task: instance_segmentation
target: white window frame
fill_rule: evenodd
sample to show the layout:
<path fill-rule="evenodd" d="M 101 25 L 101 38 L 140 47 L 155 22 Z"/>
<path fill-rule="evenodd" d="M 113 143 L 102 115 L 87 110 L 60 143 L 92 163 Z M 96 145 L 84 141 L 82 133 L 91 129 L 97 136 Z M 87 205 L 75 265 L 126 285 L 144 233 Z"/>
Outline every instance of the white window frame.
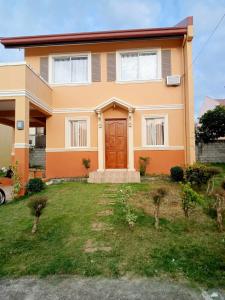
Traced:
<path fill-rule="evenodd" d="M 80 116 L 78 117 L 66 117 L 65 120 L 65 148 L 68 149 L 74 149 L 81 150 L 85 149 L 90 148 L 90 117 L 88 116 Z M 73 121 L 86 121 L 87 123 L 87 145 L 82 147 L 78 146 L 71 146 L 71 126 L 70 122 Z"/>
<path fill-rule="evenodd" d="M 143 115 L 142 118 L 142 146 L 145 148 L 156 148 L 158 149 L 163 148 L 169 146 L 168 139 L 169 134 L 168 129 L 168 114 L 149 114 L 147 115 Z M 156 119 L 160 118 L 164 118 L 164 145 L 147 145 L 146 138 L 146 119 L 150 119 L 148 118 L 152 118 Z"/>
<path fill-rule="evenodd" d="M 129 50 L 131 49 L 124 50 L 120 50 L 116 52 L 116 79 L 117 83 L 142 83 L 156 81 L 162 81 L 161 59 L 161 49 L 159 48 L 148 48 L 146 49 L 135 49 Z M 150 79 L 146 80 L 122 80 L 121 77 L 121 54 L 130 53 L 135 53 L 133 52 L 143 53 L 147 53 L 152 52 L 157 54 L 157 78 Z"/>
<path fill-rule="evenodd" d="M 91 53 L 89 52 L 85 52 L 87 53 L 77 53 L 59 54 L 55 54 L 49 55 L 49 83 L 52 85 L 56 86 L 75 85 L 86 85 L 91 84 L 91 72 L 92 74 L 91 65 Z M 67 82 L 61 83 L 56 83 L 53 81 L 54 69 L 54 59 L 62 57 L 62 58 L 69 57 L 83 57 L 86 56 L 88 60 L 88 81 L 86 82 L 71 82 L 65 83 Z"/>

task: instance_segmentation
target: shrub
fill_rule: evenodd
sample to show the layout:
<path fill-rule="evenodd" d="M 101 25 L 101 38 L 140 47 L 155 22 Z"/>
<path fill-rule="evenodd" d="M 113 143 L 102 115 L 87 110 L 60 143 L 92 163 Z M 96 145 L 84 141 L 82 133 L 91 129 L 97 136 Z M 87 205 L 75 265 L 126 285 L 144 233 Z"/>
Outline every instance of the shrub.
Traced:
<path fill-rule="evenodd" d="M 41 191 L 45 188 L 45 184 L 42 180 L 41 178 L 34 178 L 30 179 L 26 187 L 27 191 L 28 194 L 32 194 L 37 193 Z"/>
<path fill-rule="evenodd" d="M 212 194 L 212 196 L 215 201 L 216 214 L 217 220 L 217 225 L 220 232 L 224 231 L 223 230 L 223 213 L 224 209 L 225 195 L 225 191 L 221 188 L 217 188 Z"/>
<path fill-rule="evenodd" d="M 46 206 L 48 198 L 45 196 L 40 196 L 36 195 L 36 196 L 31 197 L 28 203 L 28 207 L 30 208 L 31 214 L 35 217 L 32 229 L 32 233 L 36 233 L 38 224 L 40 219 L 41 213 L 42 215 L 43 210 Z"/>
<path fill-rule="evenodd" d="M 188 218 L 189 216 L 190 209 L 194 207 L 197 203 L 200 204 L 202 204 L 202 197 L 196 192 L 191 188 L 191 184 L 189 182 L 184 184 L 181 183 L 182 191 L 182 206 L 184 213 L 185 217 Z"/>
<path fill-rule="evenodd" d="M 87 173 L 86 176 L 88 176 L 88 170 L 90 167 L 90 161 L 91 163 L 90 159 L 87 159 L 83 158 L 82 161 L 82 163 L 85 168 Z"/>
<path fill-rule="evenodd" d="M 154 205 L 155 205 L 155 210 L 154 214 L 155 220 L 155 228 L 158 229 L 159 227 L 159 212 L 160 206 L 164 197 L 168 194 L 167 188 L 163 187 L 160 187 L 151 193 Z"/>
<path fill-rule="evenodd" d="M 149 163 L 150 158 L 148 157 L 139 157 L 139 166 L 140 174 L 141 176 L 145 176 L 146 174 L 146 170 Z"/>
<path fill-rule="evenodd" d="M 208 174 L 209 179 L 208 182 L 207 190 L 207 194 L 212 193 L 213 189 L 214 189 L 215 181 L 214 183 L 215 176 L 219 175 L 221 173 L 221 169 L 217 167 L 208 167 L 207 166 L 206 171 Z"/>
<path fill-rule="evenodd" d="M 19 197 L 22 186 L 21 181 L 21 177 L 20 177 L 18 169 L 19 167 L 18 161 L 16 161 L 16 163 L 12 166 L 11 171 L 12 169 L 12 175 L 13 173 L 12 178 L 13 184 L 12 195 L 13 199 L 17 199 Z"/>
<path fill-rule="evenodd" d="M 186 179 L 192 186 L 196 186 L 200 189 L 203 185 L 207 184 L 210 178 L 210 174 L 208 172 L 208 167 L 202 164 L 195 164 L 191 166 L 189 166 L 186 170 Z"/>
<path fill-rule="evenodd" d="M 126 222 L 127 222 L 130 229 L 133 228 L 137 220 L 137 216 L 134 212 L 132 208 L 127 204 L 126 209 Z"/>
<path fill-rule="evenodd" d="M 178 182 L 183 181 L 184 179 L 184 173 L 183 168 L 182 168 L 179 166 L 175 166 L 171 168 L 170 171 L 170 175 L 172 180 Z"/>

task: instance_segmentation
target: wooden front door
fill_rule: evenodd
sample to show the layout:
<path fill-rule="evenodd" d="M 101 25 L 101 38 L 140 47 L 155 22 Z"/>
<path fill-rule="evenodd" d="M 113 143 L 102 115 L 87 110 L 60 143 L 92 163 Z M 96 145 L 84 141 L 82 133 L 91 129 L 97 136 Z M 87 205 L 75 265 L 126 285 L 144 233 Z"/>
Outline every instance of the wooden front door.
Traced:
<path fill-rule="evenodd" d="M 120 169 L 127 168 L 127 123 L 126 119 L 111 119 L 105 121 L 105 151 L 106 165 L 106 169 L 116 169 L 116 168 Z"/>

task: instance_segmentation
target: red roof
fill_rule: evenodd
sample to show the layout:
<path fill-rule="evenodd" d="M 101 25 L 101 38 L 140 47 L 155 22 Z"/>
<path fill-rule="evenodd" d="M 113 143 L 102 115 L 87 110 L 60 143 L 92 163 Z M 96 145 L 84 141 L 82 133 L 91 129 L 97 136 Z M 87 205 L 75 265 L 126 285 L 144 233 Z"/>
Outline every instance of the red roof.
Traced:
<path fill-rule="evenodd" d="M 129 40 L 132 39 L 158 38 L 169 37 L 167 38 L 176 37 L 181 37 L 187 33 L 187 26 L 193 24 L 193 17 L 188 17 L 173 27 L 142 29 L 121 30 L 111 31 L 88 32 L 78 33 L 61 34 L 47 35 L 27 36 L 15 37 L 4 37 L 0 38 L 0 42 L 7 48 L 23 48 L 33 46 L 52 45 L 65 44 L 88 43 L 95 43 L 105 41 Z"/>

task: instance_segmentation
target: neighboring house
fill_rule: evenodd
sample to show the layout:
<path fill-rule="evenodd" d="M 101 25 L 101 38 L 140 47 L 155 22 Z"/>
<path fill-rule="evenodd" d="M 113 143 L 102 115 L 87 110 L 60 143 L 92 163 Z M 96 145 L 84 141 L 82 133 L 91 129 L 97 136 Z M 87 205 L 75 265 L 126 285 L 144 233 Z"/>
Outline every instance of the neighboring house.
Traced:
<path fill-rule="evenodd" d="M 207 96 L 206 95 L 205 99 L 200 108 L 199 114 L 199 118 L 205 113 L 209 110 L 213 110 L 216 106 L 221 105 L 225 106 L 225 99 L 217 99 Z"/>
<path fill-rule="evenodd" d="M 12 141 L 12 138 L 13 130 L 11 127 L 3 125 L 0 125 L 0 168 L 5 167 L 9 167 L 11 163 Z M 0 104 L 1 106 L 1 102 Z"/>
<path fill-rule="evenodd" d="M 0 65 L 0 111 L 4 117 L 0 120 L 15 128 L 15 160 L 19 161 L 21 175 L 26 183 L 28 176 L 28 149 L 29 127 L 46 127 L 46 176 L 50 178 L 83 176 L 85 172 L 82 162 L 82 158 L 89 158 L 91 162 L 92 179 L 100 182 L 98 175 L 107 176 L 105 170 L 126 170 L 127 181 L 138 181 L 139 156 L 151 157 L 147 173 L 168 173 L 172 166 L 191 164 L 195 159 L 193 100 L 192 57 L 193 19 L 189 17 L 173 27 L 160 28 L 110 31 L 37 36 L 2 38 L 1 43 L 7 48 L 23 48 L 25 52 L 25 62 Z M 15 119 L 11 117 L 15 112 Z"/>

